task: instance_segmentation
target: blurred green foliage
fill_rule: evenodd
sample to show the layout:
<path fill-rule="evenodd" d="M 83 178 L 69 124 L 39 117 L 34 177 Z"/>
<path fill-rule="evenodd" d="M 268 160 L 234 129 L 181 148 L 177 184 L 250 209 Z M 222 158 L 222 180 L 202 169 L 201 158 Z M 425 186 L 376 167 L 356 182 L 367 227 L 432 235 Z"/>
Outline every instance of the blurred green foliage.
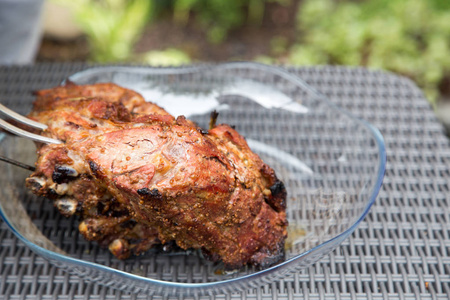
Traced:
<path fill-rule="evenodd" d="M 157 51 L 155 50 L 149 51 L 142 56 L 141 62 L 151 65 L 158 66 L 176 66 L 184 64 L 188 64 L 191 60 L 189 56 L 184 52 L 178 49 L 173 48 L 169 48 L 169 49 Z"/>
<path fill-rule="evenodd" d="M 257 25 L 261 24 L 267 2 L 275 2 L 286 5 L 292 0 L 76 0 L 50 0 L 56 3 L 69 7 L 73 12 L 77 22 L 87 37 L 91 50 L 91 60 L 98 62 L 110 62 L 139 60 L 148 63 L 161 65 L 168 62 L 177 63 L 185 63 L 190 61 L 189 57 L 180 50 L 170 49 L 159 51 L 152 51 L 143 55 L 134 55 L 133 50 L 135 43 L 141 36 L 145 26 L 159 16 L 166 14 L 172 14 L 175 21 L 184 26 L 191 18 L 205 30 L 209 43 L 220 43 L 225 39 L 229 31 L 249 23 Z"/>
<path fill-rule="evenodd" d="M 230 30 L 238 28 L 242 26 L 247 22 L 251 24 L 257 25 L 261 24 L 264 14 L 266 2 L 276 2 L 280 4 L 287 5 L 292 1 L 288 0 L 174 0 L 174 20 L 180 23 L 187 23 L 189 17 L 193 14 L 197 22 L 206 29 L 208 40 L 213 43 L 220 43 L 226 38 L 227 34 Z"/>
<path fill-rule="evenodd" d="M 368 0 L 364 1 L 304 0 L 298 11 L 297 18 L 299 41 L 289 50 L 287 62 L 298 65 L 336 64 L 347 65 L 359 65 L 388 70 L 408 76 L 417 82 L 425 91 L 429 99 L 433 102 L 437 99 L 439 91 L 438 87 L 444 77 L 450 75 L 450 0 Z"/>
<path fill-rule="evenodd" d="M 161 16 L 173 17 L 174 21 L 182 25 L 192 22 L 204 30 L 208 41 L 212 43 L 222 43 L 231 29 L 238 29 L 247 24 L 260 25 L 264 17 L 267 4 L 271 2 L 293 7 L 299 2 L 296 23 L 297 39 L 293 42 L 281 34 L 270 39 L 271 54 L 254 59 L 266 63 L 281 63 L 297 65 L 309 65 L 332 64 L 362 66 L 387 70 L 408 76 L 417 82 L 425 91 L 429 99 L 433 101 L 437 99 L 440 84 L 446 79 L 450 79 L 450 0 L 239 0 L 51 0 L 71 7 L 79 24 L 83 29 L 91 46 L 92 60 L 100 62 L 134 61 L 157 65 L 175 65 L 189 63 L 192 59 L 180 49 L 153 50 L 139 55 L 133 52 L 134 43 L 141 37 L 145 26 Z"/>
<path fill-rule="evenodd" d="M 52 0 L 56 3 L 69 7 L 72 11 L 78 24 L 86 35 L 90 44 L 92 60 L 99 62 L 110 62 L 127 60 L 131 56 L 133 47 L 135 43 L 141 35 L 143 29 L 149 20 L 149 14 L 152 8 L 152 1 L 144 0 L 79 0 L 75 1 L 69 0 Z"/>

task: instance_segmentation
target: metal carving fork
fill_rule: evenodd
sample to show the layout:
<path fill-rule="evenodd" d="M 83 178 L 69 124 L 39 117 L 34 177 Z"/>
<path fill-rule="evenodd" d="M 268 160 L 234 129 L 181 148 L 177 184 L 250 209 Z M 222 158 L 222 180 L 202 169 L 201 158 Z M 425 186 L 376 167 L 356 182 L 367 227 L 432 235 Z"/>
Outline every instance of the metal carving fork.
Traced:
<path fill-rule="evenodd" d="M 0 127 L 10 132 L 23 137 L 36 141 L 49 144 L 53 143 L 54 144 L 58 144 L 63 143 L 56 139 L 51 138 L 32 133 L 17 127 L 13 125 L 2 119 L 0 119 Z M 39 129 L 43 130 L 47 129 L 47 125 L 34 121 L 23 116 L 11 110 L 4 105 L 0 104 L 0 112 L 5 115 L 17 121 L 30 127 Z"/>
<path fill-rule="evenodd" d="M 56 139 L 51 138 L 32 133 L 17 127 L 9 123 L 3 119 L 0 119 L 0 127 L 14 134 L 36 141 L 48 144 L 61 144 L 62 142 Z M 30 127 L 45 130 L 47 129 L 47 125 L 34 121 L 23 116 L 13 111 L 1 104 L 0 105 L 0 112 L 6 116 Z M 0 156 L 0 160 L 11 164 L 31 171 L 36 169 L 33 167 L 3 156 Z"/>

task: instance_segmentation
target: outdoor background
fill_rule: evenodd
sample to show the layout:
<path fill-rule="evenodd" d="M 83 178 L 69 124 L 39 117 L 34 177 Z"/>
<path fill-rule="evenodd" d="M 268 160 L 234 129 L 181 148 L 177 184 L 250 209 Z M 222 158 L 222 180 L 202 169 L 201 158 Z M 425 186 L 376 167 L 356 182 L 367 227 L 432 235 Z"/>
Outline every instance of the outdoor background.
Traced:
<path fill-rule="evenodd" d="M 359 66 L 390 71 L 409 77 L 421 87 L 442 120 L 450 116 L 449 102 L 450 94 L 450 0 L 77 0 L 47 0 L 43 16 L 45 33 L 36 61 L 87 61 L 105 63 L 134 63 L 158 66 L 194 63 L 242 60 L 298 66 L 311 65 L 338 65 Z"/>

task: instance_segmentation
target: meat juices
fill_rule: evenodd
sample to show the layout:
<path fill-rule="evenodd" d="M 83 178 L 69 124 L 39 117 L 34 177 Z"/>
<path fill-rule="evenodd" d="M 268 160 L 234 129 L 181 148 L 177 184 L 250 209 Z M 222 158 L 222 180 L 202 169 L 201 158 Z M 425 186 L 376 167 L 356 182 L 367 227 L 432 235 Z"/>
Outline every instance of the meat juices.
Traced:
<path fill-rule="evenodd" d="M 37 92 L 33 110 L 29 117 L 49 126 L 43 135 L 62 140 L 63 144 L 39 145 L 36 170 L 26 181 L 28 187 L 35 193 L 52 199 L 56 207 L 65 216 L 78 215 L 80 219 L 79 231 L 86 238 L 108 248 L 117 257 L 123 259 L 132 254 L 138 255 L 158 244 L 174 243 L 183 249 L 201 249 L 206 257 L 214 261 L 222 260 L 229 269 L 251 264 L 265 267 L 278 261 L 283 257 L 287 228 L 285 209 L 286 192 L 283 183 L 278 180 L 273 170 L 251 151 L 243 137 L 227 124 L 219 124 L 207 132 L 182 116 L 175 118 L 157 105 L 147 102 L 137 93 L 110 83 L 79 86 L 69 82 L 67 85 Z"/>

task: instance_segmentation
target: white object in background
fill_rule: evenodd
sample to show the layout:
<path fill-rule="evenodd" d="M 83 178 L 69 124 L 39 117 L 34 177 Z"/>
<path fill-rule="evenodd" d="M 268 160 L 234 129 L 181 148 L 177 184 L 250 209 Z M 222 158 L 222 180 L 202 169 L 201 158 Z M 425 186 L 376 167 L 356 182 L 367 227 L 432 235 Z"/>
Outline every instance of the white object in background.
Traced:
<path fill-rule="evenodd" d="M 69 8 L 63 5 L 46 0 L 44 5 L 43 12 L 43 30 L 44 36 L 52 38 L 58 40 L 66 41 L 75 39 L 83 35 L 81 28 L 76 23 L 73 11 Z"/>

